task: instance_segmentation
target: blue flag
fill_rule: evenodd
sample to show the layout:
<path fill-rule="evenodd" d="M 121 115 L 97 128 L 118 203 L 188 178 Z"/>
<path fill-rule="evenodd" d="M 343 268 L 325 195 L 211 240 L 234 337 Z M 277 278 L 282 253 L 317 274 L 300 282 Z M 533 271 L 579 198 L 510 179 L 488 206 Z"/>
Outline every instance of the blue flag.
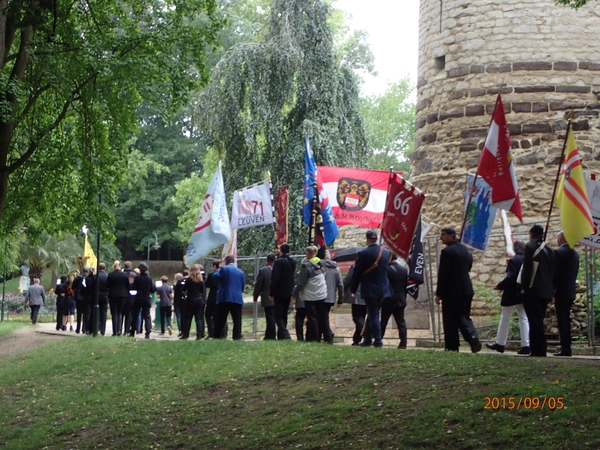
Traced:
<path fill-rule="evenodd" d="M 323 189 L 322 181 L 319 179 L 318 170 L 313 157 L 308 136 L 305 136 L 305 162 L 303 219 L 307 225 L 311 226 L 311 217 L 314 195 L 314 183 L 317 182 L 318 201 L 316 225 L 317 235 L 317 239 L 323 241 L 319 243 L 321 246 L 325 244 L 331 245 L 338 235 L 338 228 L 326 193 Z M 322 226 L 322 233 L 320 236 L 320 230 Z"/>

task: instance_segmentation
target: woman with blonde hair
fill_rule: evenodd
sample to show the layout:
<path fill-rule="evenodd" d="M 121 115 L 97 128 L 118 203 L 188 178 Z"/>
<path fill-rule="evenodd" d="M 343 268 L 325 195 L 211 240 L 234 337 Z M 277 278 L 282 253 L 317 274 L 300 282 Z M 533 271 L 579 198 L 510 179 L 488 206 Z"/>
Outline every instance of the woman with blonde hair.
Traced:
<path fill-rule="evenodd" d="M 196 340 L 204 338 L 204 318 L 205 296 L 205 288 L 203 276 L 203 268 L 200 264 L 195 264 L 190 267 L 189 276 L 185 285 L 185 289 L 182 293 L 181 305 L 182 317 L 182 339 L 188 339 L 191 326 L 192 318 L 195 318 L 196 326 Z"/>

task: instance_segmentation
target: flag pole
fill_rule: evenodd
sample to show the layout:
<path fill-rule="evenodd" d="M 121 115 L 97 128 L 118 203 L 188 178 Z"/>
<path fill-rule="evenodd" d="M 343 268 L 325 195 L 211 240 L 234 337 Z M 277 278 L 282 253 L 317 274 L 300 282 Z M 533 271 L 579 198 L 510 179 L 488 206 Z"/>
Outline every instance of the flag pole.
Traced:
<path fill-rule="evenodd" d="M 465 230 L 466 224 L 467 219 L 470 207 L 472 198 L 473 198 L 478 174 L 479 162 L 476 170 L 473 181 L 465 209 L 462 221 L 461 230 L 459 236 L 459 242 L 461 242 L 463 238 L 463 234 Z M 490 129 L 494 119 L 495 113 L 501 97 L 500 92 L 497 97 L 494 109 L 487 129 L 486 136 L 484 143 L 484 149 L 489 133 Z"/>
<path fill-rule="evenodd" d="M 561 155 L 559 161 L 558 168 L 553 190 L 550 206 L 549 213 L 547 219 L 546 226 L 544 232 L 543 240 L 545 241 L 546 239 L 554 204 L 557 188 L 563 167 L 566 147 L 569 133 L 571 130 L 573 117 L 574 113 L 572 108 L 569 116 L 565 138 L 563 144 Z"/>

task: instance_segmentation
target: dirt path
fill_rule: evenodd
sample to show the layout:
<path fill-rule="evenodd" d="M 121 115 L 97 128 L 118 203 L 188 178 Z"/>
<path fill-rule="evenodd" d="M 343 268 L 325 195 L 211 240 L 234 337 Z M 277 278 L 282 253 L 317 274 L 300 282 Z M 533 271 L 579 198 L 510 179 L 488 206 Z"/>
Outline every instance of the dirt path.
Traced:
<path fill-rule="evenodd" d="M 38 332 L 34 326 L 29 325 L 18 329 L 7 338 L 0 340 L 0 358 L 18 353 L 22 351 L 37 347 L 56 340 L 65 338 L 59 335 L 55 335 Z"/>

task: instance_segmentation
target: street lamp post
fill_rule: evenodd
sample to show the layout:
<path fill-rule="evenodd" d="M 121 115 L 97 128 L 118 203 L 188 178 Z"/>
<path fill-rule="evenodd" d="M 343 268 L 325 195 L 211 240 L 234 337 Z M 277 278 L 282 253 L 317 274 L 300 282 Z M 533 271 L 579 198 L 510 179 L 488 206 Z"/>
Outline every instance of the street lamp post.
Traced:
<path fill-rule="evenodd" d="M 148 239 L 147 244 L 147 258 L 148 270 L 150 267 L 150 245 L 151 239 Z M 158 241 L 157 235 L 154 231 L 153 234 L 155 238 L 155 244 L 151 245 L 154 250 L 159 250 L 161 247 Z"/>
<path fill-rule="evenodd" d="M 8 245 L 8 241 L 9 240 L 5 239 L 4 263 L 3 276 L 3 287 L 2 294 L 1 315 L 1 322 L 4 322 L 5 302 L 5 288 L 7 273 L 6 275 L 7 268 L 7 264 L 6 259 L 7 261 Z"/>

